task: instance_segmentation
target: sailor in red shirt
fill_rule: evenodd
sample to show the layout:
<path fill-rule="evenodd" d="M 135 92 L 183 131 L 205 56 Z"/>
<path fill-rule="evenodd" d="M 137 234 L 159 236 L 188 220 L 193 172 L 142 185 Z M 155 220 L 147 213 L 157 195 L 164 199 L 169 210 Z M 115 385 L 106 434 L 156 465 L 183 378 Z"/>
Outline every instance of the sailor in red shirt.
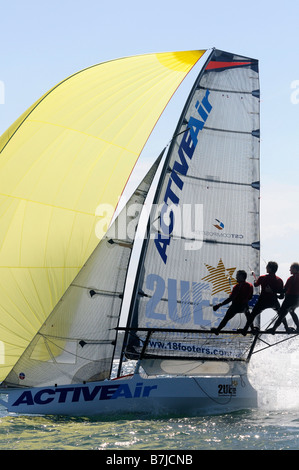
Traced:
<path fill-rule="evenodd" d="M 295 322 L 297 327 L 297 331 L 299 331 L 298 324 L 299 326 L 299 321 L 297 316 L 294 311 L 299 305 L 299 263 L 293 263 L 290 268 L 290 273 L 292 274 L 288 279 L 284 287 L 285 294 L 285 298 L 278 312 L 278 318 L 274 324 L 273 328 L 266 330 L 274 334 L 278 327 L 283 321 L 288 312 L 290 312 Z"/>
<path fill-rule="evenodd" d="M 280 304 L 278 300 L 278 295 L 283 299 L 283 283 L 282 279 L 275 275 L 278 268 L 278 264 L 274 261 L 269 261 L 266 267 L 267 274 L 260 276 L 255 280 L 254 285 L 256 287 L 261 286 L 261 292 L 259 297 L 252 311 L 247 320 L 247 322 L 243 330 L 241 331 L 244 336 L 247 332 L 250 326 L 252 327 L 255 318 L 264 310 L 268 308 L 271 308 L 278 312 L 280 308 Z M 287 324 L 284 319 L 284 324 L 286 328 L 288 328 Z"/>
<path fill-rule="evenodd" d="M 220 330 L 238 313 L 244 313 L 247 317 L 248 311 L 248 301 L 252 298 L 253 292 L 253 287 L 251 283 L 246 282 L 247 274 L 244 270 L 238 270 L 236 277 L 238 283 L 234 286 L 230 295 L 227 299 L 220 303 L 214 306 L 213 309 L 215 311 L 220 307 L 230 302 L 232 302 L 231 306 L 228 309 L 224 317 L 217 328 L 211 328 L 211 331 L 218 335 Z"/>

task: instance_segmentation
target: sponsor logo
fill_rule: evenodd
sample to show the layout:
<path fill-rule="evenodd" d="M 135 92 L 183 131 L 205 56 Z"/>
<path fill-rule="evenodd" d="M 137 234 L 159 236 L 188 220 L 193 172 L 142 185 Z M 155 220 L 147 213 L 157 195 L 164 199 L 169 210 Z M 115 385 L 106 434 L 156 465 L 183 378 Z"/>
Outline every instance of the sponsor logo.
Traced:
<path fill-rule="evenodd" d="M 180 281 L 173 278 L 169 278 L 165 280 L 160 276 L 156 274 L 149 274 L 146 279 L 146 288 L 152 292 L 149 299 L 146 304 L 145 316 L 150 322 L 145 326 L 152 327 L 152 321 L 159 322 L 171 323 L 182 326 L 191 324 L 205 326 L 210 325 L 210 320 L 204 320 L 204 307 L 209 307 L 210 304 L 209 300 L 204 298 L 205 291 L 208 287 L 208 283 L 202 283 L 186 281 L 182 280 Z M 167 308 L 160 310 L 166 299 L 165 294 L 167 297 Z"/>
<path fill-rule="evenodd" d="M 204 126 L 212 107 L 208 100 L 210 92 L 208 89 L 201 103 L 196 102 L 194 112 L 197 117 L 191 116 L 188 123 L 188 132 L 184 132 L 178 151 L 179 160 L 175 160 L 173 168 L 169 177 L 164 197 L 164 201 L 159 220 L 159 233 L 156 234 L 154 242 L 162 261 L 166 264 L 167 260 L 167 249 L 170 243 L 172 233 L 174 229 L 175 221 L 174 211 L 171 207 L 172 204 L 178 205 L 180 200 L 180 192 L 182 191 L 184 183 L 179 175 L 187 175 L 189 167 L 188 161 L 186 157 L 191 160 L 198 142 L 198 135 Z"/>
<path fill-rule="evenodd" d="M 244 235 L 242 234 L 228 233 L 220 231 L 218 232 L 212 232 L 204 231 L 203 234 L 204 236 L 209 237 L 227 238 L 236 239 L 243 239 L 244 237 Z"/>
<path fill-rule="evenodd" d="M 203 345 L 187 344 L 189 343 L 178 341 L 167 341 L 149 340 L 148 346 L 148 350 L 154 351 L 158 349 L 160 352 L 161 350 L 182 353 L 187 353 L 189 359 L 192 355 L 195 359 L 198 355 L 205 356 L 226 357 L 226 358 L 235 356 L 231 350 L 226 350 L 223 348 L 219 348 L 208 344 L 209 339 L 209 335 L 205 335 L 203 339 L 205 344 Z M 141 341 L 141 347 L 144 343 L 145 339 Z"/>
<path fill-rule="evenodd" d="M 214 227 L 218 229 L 219 230 L 223 230 L 224 226 L 223 222 L 219 221 L 221 220 L 215 219 L 217 223 L 218 224 L 214 224 Z"/>
<path fill-rule="evenodd" d="M 237 394 L 237 388 L 236 388 L 238 384 L 236 381 L 233 381 L 232 384 L 218 384 L 218 396 L 226 396 L 224 397 L 231 396 L 236 396 Z"/>
<path fill-rule="evenodd" d="M 68 402 L 75 403 L 80 401 L 91 402 L 89 401 L 102 400 L 117 399 L 121 398 L 125 399 L 136 398 L 145 398 L 149 396 L 153 390 L 157 389 L 157 385 L 150 386 L 138 381 L 134 387 L 124 384 L 102 385 L 97 385 L 92 388 L 85 386 L 68 387 L 46 388 L 37 391 L 31 390 L 27 390 L 22 393 L 12 405 L 13 407 L 17 407 L 21 405 L 25 405 L 29 406 L 36 405 L 46 405 L 52 402 L 60 403 L 62 404 Z"/>
<path fill-rule="evenodd" d="M 237 284 L 237 280 L 232 277 L 237 267 L 226 268 L 221 258 L 218 263 L 217 267 L 212 266 L 205 264 L 206 267 L 210 274 L 201 279 L 213 284 L 212 296 L 218 293 L 224 292 L 230 295 L 232 286 Z"/>
<path fill-rule="evenodd" d="M 212 284 L 212 296 L 221 293 L 230 294 L 232 288 L 237 282 L 233 275 L 237 267 L 225 267 L 221 258 L 216 267 L 205 264 L 209 274 L 202 278 L 202 282 L 179 280 L 172 278 L 165 279 L 157 274 L 148 274 L 146 278 L 146 288 L 153 293 L 148 296 L 150 297 L 146 304 L 146 309 L 145 313 L 147 318 L 162 321 L 171 321 L 178 324 L 188 324 L 192 323 L 196 325 L 208 326 L 210 323 L 209 319 L 204 321 L 202 307 L 210 307 L 209 293 L 205 296 L 210 284 Z M 159 309 L 159 304 L 168 298 L 168 316 L 165 309 L 160 314 Z M 178 303 L 182 304 L 180 310 L 178 308 Z"/>
<path fill-rule="evenodd" d="M 204 309 L 211 307 L 209 287 L 212 286 L 211 296 L 230 294 L 233 286 L 237 284 L 237 280 L 233 277 L 236 267 L 226 267 L 221 258 L 216 267 L 205 264 L 208 271 L 208 275 L 202 278 L 202 282 L 179 280 L 172 278 L 165 279 L 157 274 L 148 274 L 146 278 L 146 289 L 151 292 L 145 308 L 145 315 L 147 319 L 162 322 L 184 325 L 200 325 L 201 327 L 210 326 L 212 317 L 216 316 L 213 312 L 205 319 Z M 161 307 L 167 298 L 167 308 L 161 308 Z M 152 324 L 147 323 L 146 327 L 152 327 Z M 219 300 L 215 298 L 214 301 Z"/>
<path fill-rule="evenodd" d="M 211 236 L 212 237 L 226 238 L 239 239 L 243 239 L 244 235 L 243 234 L 229 233 L 225 232 L 224 229 L 225 225 L 224 224 L 221 220 L 215 218 L 216 224 L 213 224 L 214 227 L 217 228 L 218 232 L 205 231 L 204 230 L 203 235 L 207 237 Z"/>

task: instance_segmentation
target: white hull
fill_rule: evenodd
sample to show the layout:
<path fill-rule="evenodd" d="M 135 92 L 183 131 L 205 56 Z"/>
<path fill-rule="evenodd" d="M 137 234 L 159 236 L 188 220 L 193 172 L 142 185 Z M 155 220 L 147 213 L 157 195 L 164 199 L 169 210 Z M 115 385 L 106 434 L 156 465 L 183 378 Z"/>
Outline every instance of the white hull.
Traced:
<path fill-rule="evenodd" d="M 63 415 L 76 416 L 113 416 L 118 417 L 128 413 L 141 414 L 148 414 L 152 416 L 171 415 L 189 416 L 230 412 L 257 406 L 257 393 L 250 384 L 246 376 L 222 377 L 182 377 L 168 378 L 162 377 L 146 379 L 137 374 L 129 378 L 53 387 L 1 390 L 2 397 L 0 403 L 6 407 L 7 411 L 20 414 Z"/>

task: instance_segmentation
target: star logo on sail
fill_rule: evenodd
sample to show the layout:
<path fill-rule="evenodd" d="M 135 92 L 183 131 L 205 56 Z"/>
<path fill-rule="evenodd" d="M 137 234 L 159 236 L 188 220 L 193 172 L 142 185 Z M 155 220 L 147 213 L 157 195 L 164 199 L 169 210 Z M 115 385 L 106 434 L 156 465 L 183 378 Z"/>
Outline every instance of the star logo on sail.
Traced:
<path fill-rule="evenodd" d="M 205 264 L 210 274 L 201 279 L 208 282 L 211 282 L 213 286 L 212 295 L 214 295 L 218 293 L 223 292 L 230 294 L 232 289 L 233 285 L 237 284 L 236 278 L 233 278 L 233 274 L 236 269 L 235 267 L 229 268 L 225 268 L 225 267 L 223 262 L 221 258 L 218 263 L 217 267 L 215 267 Z"/>

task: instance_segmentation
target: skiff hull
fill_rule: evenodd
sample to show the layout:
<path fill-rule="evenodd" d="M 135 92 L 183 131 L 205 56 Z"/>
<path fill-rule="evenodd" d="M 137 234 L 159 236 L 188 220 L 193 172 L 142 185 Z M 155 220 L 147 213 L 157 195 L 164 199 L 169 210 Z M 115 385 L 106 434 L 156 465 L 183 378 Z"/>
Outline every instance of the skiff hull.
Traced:
<path fill-rule="evenodd" d="M 58 415 L 81 416 L 111 416 L 120 417 L 127 413 L 140 414 L 147 414 L 151 416 L 172 415 L 189 416 L 228 412 L 257 407 L 257 393 L 250 384 L 246 376 L 222 377 L 182 377 L 168 378 L 162 377 L 145 379 L 138 375 L 127 378 L 61 386 L 49 386 L 36 388 L 2 389 L 0 403 L 10 412 L 20 414 Z"/>

